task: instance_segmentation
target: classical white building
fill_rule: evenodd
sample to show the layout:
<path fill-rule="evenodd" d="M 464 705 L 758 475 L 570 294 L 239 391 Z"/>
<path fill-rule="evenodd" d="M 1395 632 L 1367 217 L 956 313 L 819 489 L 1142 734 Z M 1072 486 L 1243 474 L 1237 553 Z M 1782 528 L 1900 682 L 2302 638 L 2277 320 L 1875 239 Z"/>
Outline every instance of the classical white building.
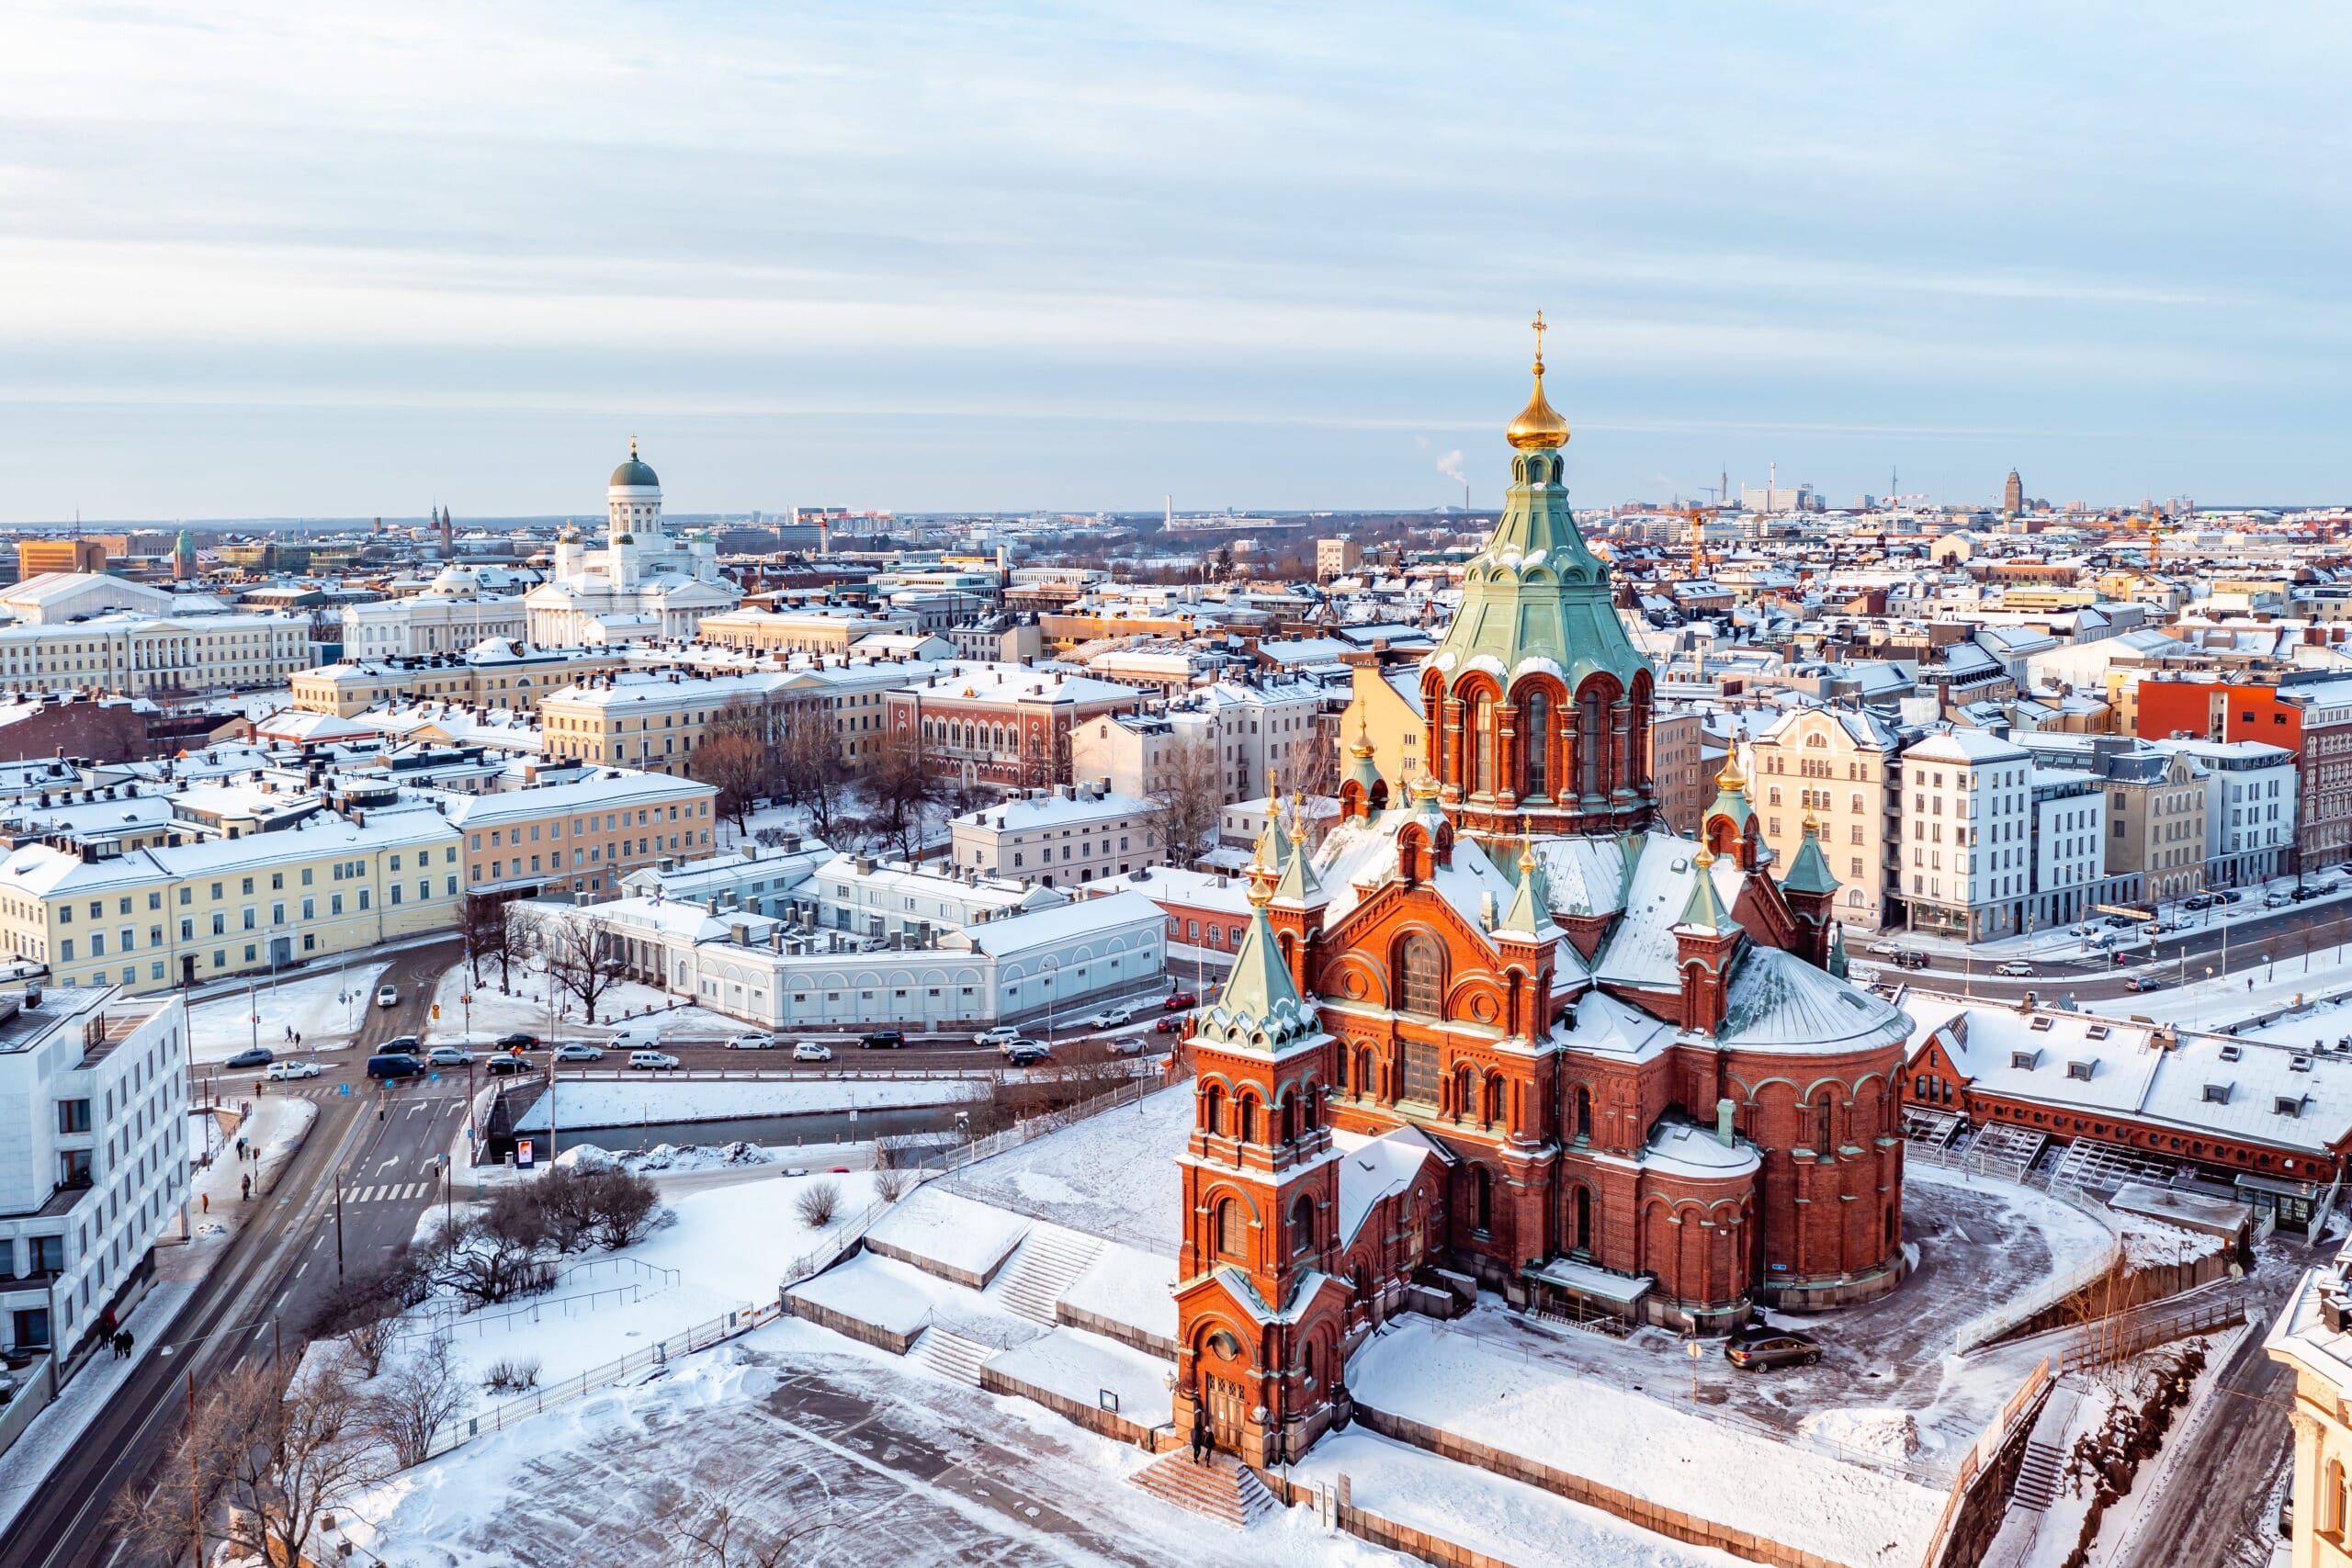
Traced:
<path fill-rule="evenodd" d="M 423 594 L 345 606 L 342 612 L 345 660 L 375 660 L 452 653 L 473 649 L 485 638 L 524 639 L 526 635 L 526 610 L 523 596 L 489 592 L 473 569 L 453 564 L 441 570 Z"/>
<path fill-rule="evenodd" d="M 0 993 L 0 1339 L 11 1351 L 72 1354 L 85 1345 L 109 1308 L 122 1315 L 145 1287 L 153 1240 L 186 1198 L 188 1183 L 186 1007 L 177 996 L 133 998 L 115 989 L 62 987 Z M 38 1364 L 29 1382 L 36 1395 L 47 1393 L 51 1371 Z"/>
<path fill-rule="evenodd" d="M 1023 885 L 1068 887 L 1121 874 L 1162 860 L 1158 803 L 1112 791 L 1099 782 L 1018 792 L 998 804 L 951 820 L 951 863 L 961 870 Z"/>
<path fill-rule="evenodd" d="M 702 616 L 731 611 L 741 601 L 741 592 L 718 573 L 716 546 L 706 531 L 673 539 L 661 519 L 662 495 L 656 473 L 638 457 L 633 441 L 630 458 L 614 470 L 608 488 L 607 547 L 589 551 L 577 529 L 566 527 L 557 540 L 552 580 L 524 595 L 528 641 L 543 647 L 577 647 L 657 637 L 693 638 Z"/>
<path fill-rule="evenodd" d="M 275 614 L 202 614 L 160 617 L 125 611 L 98 614 L 80 622 L 41 623 L 0 626 L 0 685 L 45 691 L 122 692 L 132 695 L 179 690 L 197 692 L 282 684 L 313 666 L 320 645 L 311 641 L 306 618 Z"/>

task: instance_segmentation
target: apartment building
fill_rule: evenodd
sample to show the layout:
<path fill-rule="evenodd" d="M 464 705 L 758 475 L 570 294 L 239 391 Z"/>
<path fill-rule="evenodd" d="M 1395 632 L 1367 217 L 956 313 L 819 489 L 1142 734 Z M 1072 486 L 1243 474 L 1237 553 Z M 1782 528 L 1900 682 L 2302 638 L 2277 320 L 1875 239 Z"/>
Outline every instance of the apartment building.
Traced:
<path fill-rule="evenodd" d="M 792 676 L 786 672 L 717 675 L 688 671 L 613 672 L 544 696 L 539 704 L 546 754 L 552 760 L 567 760 L 683 776 L 688 772 L 694 752 L 714 728 L 755 716 L 771 736 L 780 728 L 790 707 Z"/>
<path fill-rule="evenodd" d="M 932 772 L 956 784 L 1010 790 L 1065 784 L 1073 776 L 1076 732 L 1114 714 L 1137 712 L 1142 705 L 1142 694 L 1126 686 L 1017 665 L 958 665 L 881 694 L 889 729 L 917 736 Z"/>
<path fill-rule="evenodd" d="M 747 605 L 721 614 L 703 616 L 695 636 L 702 643 L 757 653 L 805 653 L 820 657 L 847 655 L 853 646 L 867 637 L 920 631 L 920 617 L 911 611 L 854 609 L 844 606 L 819 606 L 786 611 Z"/>
<path fill-rule="evenodd" d="M 1350 761 L 1344 753 L 1362 736 L 1373 745 L 1374 766 L 1388 787 L 1391 803 L 1402 801 L 1407 785 L 1428 766 L 1427 723 L 1417 668 L 1409 664 L 1383 666 L 1361 662 L 1352 669 L 1352 697 L 1340 719 L 1342 777 Z"/>
<path fill-rule="evenodd" d="M 154 1235 L 185 1200 L 188 1185 L 186 1006 L 178 997 L 131 998 L 118 987 L 52 987 L 0 992 L 0 1334 L 11 1354 L 47 1356 L 22 1374 L 17 1398 L 45 1399 L 82 1354 L 93 1348 L 101 1325 L 127 1313 L 147 1286 Z"/>
<path fill-rule="evenodd" d="M 1894 861 L 1893 833 L 1900 827 L 1900 741 L 1893 728 L 1867 710 L 1805 707 L 1786 712 L 1757 733 L 1751 743 L 1753 784 L 1766 842 L 1783 867 L 1793 863 L 1809 817 L 1818 823 L 1820 848 L 1841 885 L 1836 908 L 1839 920 L 1865 931 L 1879 931 L 1890 918 L 1889 878 Z"/>
<path fill-rule="evenodd" d="M 616 649 L 537 649 L 504 637 L 469 646 L 464 652 L 447 656 L 349 660 L 300 671 L 288 680 L 291 707 L 348 718 L 375 706 L 417 701 L 434 701 L 500 710 L 530 711 L 546 696 L 598 675 L 613 673 L 630 667 L 627 652 Z"/>
<path fill-rule="evenodd" d="M 818 868 L 798 897 L 812 906 L 816 926 L 875 940 L 904 935 L 920 939 L 1066 904 L 1068 893 L 1050 887 L 956 867 L 836 854 Z"/>
<path fill-rule="evenodd" d="M 1107 714 L 1079 728 L 1071 741 L 1071 771 L 1079 778 L 1106 778 L 1114 792 L 1136 795 L 1157 794 L 1171 786 L 1180 752 L 1205 747 L 1216 767 L 1222 801 L 1229 802 L 1310 787 L 1329 788 L 1330 765 L 1329 745 L 1317 725 L 1327 700 L 1321 686 L 1303 681 L 1272 682 L 1255 685 L 1223 680 L 1148 713 L 1137 711 L 1121 721 Z"/>
<path fill-rule="evenodd" d="M 2211 777 L 2202 764 L 2184 752 L 2150 747 L 2098 752 L 2109 807 L 2109 833 L 2105 866 L 2110 875 L 2138 874 L 2143 897 L 2156 901 L 2177 899 L 2204 889 Z"/>
<path fill-rule="evenodd" d="M 1651 777 L 1657 792 L 1660 815 L 1674 831 L 1695 837 L 1714 786 L 1704 767 L 1704 721 L 1699 711 L 1679 708 L 1655 712 L 1649 728 Z"/>
<path fill-rule="evenodd" d="M 1899 900 L 1912 928 L 1973 942 L 2025 930 L 2031 866 L 2030 752 L 1984 730 L 1957 730 L 1919 740 L 1903 752 L 1898 825 L 1905 881 Z"/>
<path fill-rule="evenodd" d="M 2254 886 L 2292 870 L 2298 796 L 2297 758 L 2285 747 L 2250 740 L 2219 741 L 2162 739 L 2150 743 L 2160 750 L 2183 753 L 2205 770 L 2211 783 L 2203 848 L 2206 886 Z"/>
<path fill-rule="evenodd" d="M 2030 777 L 2033 818 L 2032 900 L 2028 912 L 2028 929 L 2043 931 L 2086 919 L 2094 904 L 2112 901 L 2105 876 L 2106 794 L 2098 776 L 2087 772 L 2035 765 Z"/>
<path fill-rule="evenodd" d="M 429 792 L 451 829 L 462 838 L 463 888 L 469 897 L 503 900 L 554 891 L 616 896 L 628 873 L 663 862 L 713 854 L 716 792 L 711 785 L 660 773 L 599 769 L 584 779 L 475 795 Z"/>
<path fill-rule="evenodd" d="M 954 818 L 951 823 L 951 863 L 959 869 L 1030 885 L 1066 886 L 1122 875 L 1162 859 L 1158 805 L 1150 800 L 1110 789 L 1106 781 L 1017 792 L 1000 804 Z"/>
<path fill-rule="evenodd" d="M 379 804 L 344 815 L 323 808 L 314 797 L 275 795 L 254 787 L 211 791 L 225 811 L 232 797 L 288 802 L 288 810 L 226 818 L 217 833 L 176 801 L 175 818 L 185 831 L 156 844 L 152 828 L 133 830 L 146 847 L 127 849 L 119 837 L 57 834 L 18 846 L 0 863 L 0 949 L 25 962 L 47 965 L 60 984 L 149 993 L 239 973 L 266 973 L 456 925 L 459 890 L 458 838 L 450 822 L 426 803 L 404 800 L 385 784 Z M 256 830 L 239 830 L 240 821 L 266 822 Z"/>
<path fill-rule="evenodd" d="M 0 682 L 15 687 L 126 693 L 134 695 L 170 691 L 204 691 L 282 684 L 315 663 L 316 650 L 305 618 L 274 614 L 221 614 L 161 617 L 131 613 L 108 613 L 84 621 L 0 626 Z"/>

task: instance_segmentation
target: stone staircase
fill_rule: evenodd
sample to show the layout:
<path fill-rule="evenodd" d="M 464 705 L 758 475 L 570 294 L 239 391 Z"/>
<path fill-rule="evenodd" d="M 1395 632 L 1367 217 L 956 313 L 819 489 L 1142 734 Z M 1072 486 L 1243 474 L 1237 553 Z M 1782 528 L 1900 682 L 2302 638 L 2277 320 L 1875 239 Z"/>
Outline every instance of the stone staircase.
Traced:
<path fill-rule="evenodd" d="M 1179 1450 L 1161 1458 L 1131 1478 L 1135 1484 L 1164 1501 L 1237 1529 L 1249 1529 L 1274 1509 L 1276 1501 L 1254 1472 L 1227 1454 L 1214 1455 L 1206 1465 L 1193 1463 L 1189 1450 Z"/>
<path fill-rule="evenodd" d="M 973 1387 L 978 1387 L 980 1369 L 987 1360 L 998 1353 L 997 1348 L 935 1325 L 923 1332 L 917 1348 L 926 1364 L 950 1379 Z"/>
<path fill-rule="evenodd" d="M 1074 1235 L 1041 1234 L 1033 1230 L 1023 1246 L 1018 1260 L 1001 1290 L 1001 1304 L 1008 1310 L 1033 1322 L 1050 1326 L 1057 1325 L 1057 1309 L 1060 1298 L 1102 1252 L 1102 1243 L 1096 1238 Z"/>
<path fill-rule="evenodd" d="M 2015 1507 L 2037 1513 L 2045 1512 L 2054 1503 L 2063 1473 L 2064 1455 L 2058 1447 L 2037 1437 L 2028 1443 L 2010 1497 Z"/>

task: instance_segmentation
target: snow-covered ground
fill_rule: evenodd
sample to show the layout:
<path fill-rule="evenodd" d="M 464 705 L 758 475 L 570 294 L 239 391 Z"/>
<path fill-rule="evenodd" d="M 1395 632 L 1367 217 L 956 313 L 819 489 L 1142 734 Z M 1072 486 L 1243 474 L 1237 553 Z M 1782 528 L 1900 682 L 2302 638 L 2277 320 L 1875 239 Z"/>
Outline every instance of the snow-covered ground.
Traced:
<path fill-rule="evenodd" d="M 1356 1428 L 1322 1438 L 1293 1472 L 1297 1481 L 1331 1487 L 1345 1474 L 1352 1504 L 1402 1526 L 1425 1531 L 1515 1564 L 1564 1563 L 1578 1568 L 1744 1568 L 1744 1561 L 1715 1550 L 1687 1545 L 1653 1534 L 1595 1507 Z"/>
<path fill-rule="evenodd" d="M 944 1179 L 948 1189 L 989 1203 L 1172 1258 L 1182 1243 L 1182 1175 L 1173 1157 L 1183 1145 L 1195 1110 L 1189 1083 L 1148 1095 L 1133 1108 L 1110 1111 L 957 1172 Z"/>
<path fill-rule="evenodd" d="M 555 1163 L 564 1167 L 606 1169 L 624 1169 L 648 1175 L 669 1173 L 682 1175 L 777 1164 L 781 1157 L 776 1149 L 740 1141 L 718 1145 L 674 1145 L 664 1143 L 647 1149 L 611 1154 L 594 1145 L 574 1145 L 558 1156 Z"/>
<path fill-rule="evenodd" d="M 1749 1531 L 1856 1568 L 1912 1568 L 1943 1507 L 1943 1493 L 1877 1469 L 1842 1462 L 1821 1452 L 1706 1419 L 1657 1400 L 1498 1354 L 1480 1340 L 1432 1321 L 1408 1316 L 1392 1322 L 1355 1355 L 1349 1367 L 1349 1386 L 1360 1402 L 1698 1517 Z"/>
<path fill-rule="evenodd" d="M 2315 1015 L 2340 1010 L 2352 987 L 2352 974 L 2345 967 L 2352 959 L 2352 943 L 2308 950 L 2293 947 L 2276 952 L 2273 964 L 2203 979 L 2201 970 L 2214 960 L 2191 958 L 2188 984 L 2177 984 L 2178 965 L 2158 966 L 2168 989 L 2084 1002 L 2085 1010 L 2120 1018 L 2136 1015 L 2199 1029 L 2217 1030 L 2286 1010 L 2314 1005 Z M 2335 1035 L 2352 1030 L 2352 1015 L 2339 1021 Z"/>
<path fill-rule="evenodd" d="M 444 973 L 433 998 L 440 1013 L 424 1031 L 427 1043 L 487 1042 L 514 1032 L 570 1040 L 603 1042 L 622 1027 L 650 1024 L 663 1037 L 718 1042 L 745 1031 L 742 1021 L 681 1002 L 658 989 L 630 982 L 616 983 L 598 998 L 596 1024 L 587 1024 L 579 1003 L 550 984 L 543 969 L 521 964 L 513 965 L 513 992 L 502 992 L 497 966 L 485 961 L 481 984 L 474 983 L 470 967 L 461 962 Z"/>
<path fill-rule="evenodd" d="M 553 1091 L 558 1129 L 577 1129 L 973 1103 L 989 1099 L 992 1086 L 985 1079 L 957 1077 L 895 1079 L 815 1078 L 805 1080 L 684 1080 L 650 1073 L 616 1080 L 560 1078 Z M 546 1130 L 549 1108 L 544 1094 L 516 1123 L 517 1132 Z"/>
<path fill-rule="evenodd" d="M 993 1274 L 1031 1227 L 1027 1217 L 971 1200 L 933 1183 L 908 1197 L 875 1225 L 870 1236 L 888 1247 L 958 1272 L 982 1278 Z"/>
<path fill-rule="evenodd" d="M 358 963 L 340 971 L 329 970 L 276 983 L 257 982 L 251 991 L 241 989 L 188 1007 L 193 1059 L 199 1064 L 221 1062 L 256 1043 L 285 1056 L 292 1050 L 285 1035 L 288 1029 L 300 1030 L 304 1052 L 345 1048 L 366 1019 L 384 963 Z"/>

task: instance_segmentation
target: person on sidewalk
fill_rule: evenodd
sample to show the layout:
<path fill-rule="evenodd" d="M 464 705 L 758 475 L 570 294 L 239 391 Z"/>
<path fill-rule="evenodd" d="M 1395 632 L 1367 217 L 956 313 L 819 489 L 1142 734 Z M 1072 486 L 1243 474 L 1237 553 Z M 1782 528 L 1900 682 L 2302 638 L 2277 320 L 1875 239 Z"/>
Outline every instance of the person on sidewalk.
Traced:
<path fill-rule="evenodd" d="M 241 1201 L 249 1201 L 251 1198 L 252 1178 L 248 1175 L 241 1178 Z"/>
<path fill-rule="evenodd" d="M 1205 1465 L 1214 1450 L 1212 1432 L 1204 1406 L 1196 1405 L 1192 1435 L 1192 1458 L 1195 1464 Z"/>

